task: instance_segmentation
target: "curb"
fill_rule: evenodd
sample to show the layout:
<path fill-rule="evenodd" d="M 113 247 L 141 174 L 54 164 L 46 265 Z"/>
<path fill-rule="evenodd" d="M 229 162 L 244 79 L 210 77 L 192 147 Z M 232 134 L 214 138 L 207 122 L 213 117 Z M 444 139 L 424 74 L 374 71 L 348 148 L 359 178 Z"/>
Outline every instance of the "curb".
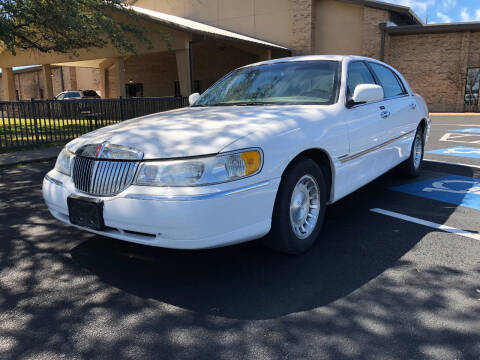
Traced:
<path fill-rule="evenodd" d="M 22 165 L 34 163 L 49 161 L 53 160 L 57 158 L 56 156 L 52 156 L 52 157 L 39 158 L 35 159 L 21 160 L 13 162 L 7 163 L 0 163 L 0 168 L 13 167 L 18 165 Z"/>

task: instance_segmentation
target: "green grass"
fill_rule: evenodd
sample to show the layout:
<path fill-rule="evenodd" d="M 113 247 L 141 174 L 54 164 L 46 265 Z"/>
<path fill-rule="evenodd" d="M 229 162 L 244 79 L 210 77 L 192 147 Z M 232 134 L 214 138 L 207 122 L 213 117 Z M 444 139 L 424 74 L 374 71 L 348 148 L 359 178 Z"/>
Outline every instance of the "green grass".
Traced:
<path fill-rule="evenodd" d="M 39 119 L 13 118 L 0 119 L 0 150 L 27 147 L 39 144 L 52 143 L 61 144 L 68 140 L 79 136 L 100 127 L 115 123 L 111 121 L 88 119 Z"/>

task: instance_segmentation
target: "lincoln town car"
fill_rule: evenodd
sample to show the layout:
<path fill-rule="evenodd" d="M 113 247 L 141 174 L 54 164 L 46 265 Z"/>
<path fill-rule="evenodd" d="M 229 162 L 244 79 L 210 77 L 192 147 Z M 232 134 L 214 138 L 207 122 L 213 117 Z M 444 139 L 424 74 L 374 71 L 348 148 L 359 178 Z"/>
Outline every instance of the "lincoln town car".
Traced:
<path fill-rule="evenodd" d="M 320 236 L 327 205 L 338 201 L 398 165 L 406 176 L 417 176 L 421 170 L 424 148 L 430 126 L 429 112 L 422 97 L 414 93 L 405 79 L 397 70 L 382 62 L 364 57 L 331 55 L 294 57 L 266 61 L 242 67 L 227 74 L 203 93 L 189 95 L 190 107 L 145 116 L 102 128 L 70 141 L 59 154 L 55 167 L 43 179 L 43 196 L 51 214 L 59 220 L 83 230 L 125 241 L 175 249 L 197 249 L 217 247 L 259 239 L 272 249 L 291 254 L 304 253 Z"/>

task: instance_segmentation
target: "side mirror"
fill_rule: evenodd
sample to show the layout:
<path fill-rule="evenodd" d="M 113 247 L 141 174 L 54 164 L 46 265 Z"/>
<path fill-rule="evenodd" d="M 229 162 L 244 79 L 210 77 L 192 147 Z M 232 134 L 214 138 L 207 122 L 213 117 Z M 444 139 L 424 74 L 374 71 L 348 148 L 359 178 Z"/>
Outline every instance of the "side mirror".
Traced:
<path fill-rule="evenodd" d="M 360 84 L 356 86 L 353 96 L 349 102 L 351 106 L 358 104 L 374 102 L 380 101 L 384 99 L 384 94 L 382 86 L 371 84 Z"/>
<path fill-rule="evenodd" d="M 190 95 L 188 99 L 189 101 L 189 105 L 193 105 L 200 97 L 200 94 L 198 93 L 194 93 Z"/>

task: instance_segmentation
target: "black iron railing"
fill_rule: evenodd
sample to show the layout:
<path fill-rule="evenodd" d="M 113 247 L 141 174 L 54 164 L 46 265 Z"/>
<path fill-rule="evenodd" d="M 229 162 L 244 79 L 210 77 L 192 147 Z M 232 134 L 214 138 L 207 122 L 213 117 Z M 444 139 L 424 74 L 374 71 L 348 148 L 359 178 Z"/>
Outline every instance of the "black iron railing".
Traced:
<path fill-rule="evenodd" d="M 161 97 L 157 98 L 135 98 L 101 99 L 63 100 L 42 100 L 7 102 L 0 102 L 0 151 L 27 147 L 51 143 L 63 143 L 98 128 L 141 116 L 187 106 L 189 99 L 182 97 Z"/>

